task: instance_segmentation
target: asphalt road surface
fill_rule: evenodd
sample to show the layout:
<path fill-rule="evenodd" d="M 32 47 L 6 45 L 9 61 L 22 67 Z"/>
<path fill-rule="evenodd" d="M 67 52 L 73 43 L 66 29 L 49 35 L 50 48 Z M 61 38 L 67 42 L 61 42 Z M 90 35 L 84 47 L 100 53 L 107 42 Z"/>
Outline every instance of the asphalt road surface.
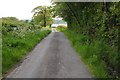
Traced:
<path fill-rule="evenodd" d="M 55 29 L 57 28 L 52 28 L 52 32 L 59 32 Z"/>
<path fill-rule="evenodd" d="M 7 78 L 90 78 L 92 77 L 87 69 L 87 68 L 80 59 L 80 58 L 70 44 L 70 43 L 63 33 L 61 32 L 57 32 L 55 28 L 54 28 L 52 33 L 50 34 L 44 39 L 30 52 L 28 56 L 26 56 L 26 59 L 21 63 L 19 67 L 18 67 L 8 74 Z"/>

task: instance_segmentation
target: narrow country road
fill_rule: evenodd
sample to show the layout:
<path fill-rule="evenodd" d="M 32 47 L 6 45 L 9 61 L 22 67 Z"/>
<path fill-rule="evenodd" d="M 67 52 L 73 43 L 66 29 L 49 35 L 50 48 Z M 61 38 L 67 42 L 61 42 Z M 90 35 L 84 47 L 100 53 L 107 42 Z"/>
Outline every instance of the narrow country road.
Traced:
<path fill-rule="evenodd" d="M 36 46 L 30 53 L 26 58 L 20 65 L 20 66 L 13 70 L 7 77 L 8 78 L 91 78 L 91 76 L 88 71 L 87 68 L 80 59 L 80 58 L 75 51 L 71 46 L 69 41 L 68 40 L 62 32 L 57 32 L 56 29 L 53 29 L 53 32 L 51 33 Z"/>

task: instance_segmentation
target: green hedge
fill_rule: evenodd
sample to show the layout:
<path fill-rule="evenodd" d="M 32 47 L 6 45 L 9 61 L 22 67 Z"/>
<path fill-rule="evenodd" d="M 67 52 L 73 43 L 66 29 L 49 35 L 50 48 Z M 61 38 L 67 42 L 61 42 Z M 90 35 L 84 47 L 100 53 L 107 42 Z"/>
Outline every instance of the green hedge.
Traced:
<path fill-rule="evenodd" d="M 80 34 L 77 33 L 68 29 L 62 29 L 62 33 L 63 31 L 66 36 L 67 36 L 71 43 L 74 47 L 78 53 L 81 57 L 84 62 L 85 62 L 88 67 L 90 71 L 96 79 L 97 78 L 115 78 L 117 74 L 117 72 L 114 72 L 115 75 L 110 75 L 114 73 L 110 73 L 113 72 L 108 69 L 111 68 L 107 66 L 109 65 L 105 62 L 106 59 L 106 61 L 108 60 L 112 63 L 108 63 L 112 66 L 117 68 L 118 64 L 116 63 L 117 61 L 117 56 L 118 58 L 117 54 L 118 54 L 117 48 L 113 47 L 110 46 L 106 44 L 102 41 L 101 40 L 97 40 L 93 42 L 90 45 L 89 42 L 87 39 L 88 39 L 88 36 Z M 58 27 L 57 29 L 59 29 Z"/>
<path fill-rule="evenodd" d="M 3 74 L 18 62 L 20 61 L 22 57 L 28 53 L 28 52 L 32 50 L 35 45 L 39 42 L 50 33 L 50 30 L 42 30 L 44 31 L 38 30 L 33 30 L 35 31 L 31 30 L 33 31 L 27 31 L 23 33 L 18 33 L 15 31 L 11 32 L 8 34 L 7 35 L 3 35 L 3 40 L 2 45 L 3 43 L 2 52 L 2 56 L 3 60 L 2 65 L 3 69 L 2 67 L 2 72 Z"/>

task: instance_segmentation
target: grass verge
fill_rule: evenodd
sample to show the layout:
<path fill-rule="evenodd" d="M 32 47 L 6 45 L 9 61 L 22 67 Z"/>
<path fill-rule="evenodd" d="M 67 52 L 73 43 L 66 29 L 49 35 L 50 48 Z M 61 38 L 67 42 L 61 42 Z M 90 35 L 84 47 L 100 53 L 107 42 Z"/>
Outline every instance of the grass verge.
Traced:
<path fill-rule="evenodd" d="M 2 74 L 4 74 L 18 62 L 22 59 L 20 58 L 24 58 L 22 57 L 28 53 L 28 52 L 32 50 L 35 45 L 39 42 L 51 32 L 50 30 L 41 30 L 43 31 L 39 30 L 33 30 L 35 31 L 31 30 L 33 31 L 29 31 L 18 33 L 17 31 L 17 34 L 15 30 L 15 32 L 10 32 L 9 34 L 3 35 L 3 39 L 2 37 L 3 41 L 2 44 L 3 44 L 2 49 L 2 56 L 3 60 L 2 65 L 3 69 L 2 67 Z"/>
<path fill-rule="evenodd" d="M 68 38 L 73 46 L 80 56 L 83 62 L 88 66 L 89 70 L 95 79 L 96 78 L 112 78 L 114 77 L 110 75 L 108 70 L 106 64 L 101 58 L 103 55 L 103 54 L 107 56 L 109 52 L 112 56 L 113 58 L 114 56 L 114 54 L 117 53 L 117 49 L 115 50 L 111 48 L 110 48 L 102 42 L 103 41 L 97 40 L 95 41 L 90 44 L 89 45 L 87 41 L 88 37 L 87 36 L 75 33 L 76 32 L 63 28 L 59 28 L 58 26 L 57 30 L 64 32 L 64 33 Z"/>

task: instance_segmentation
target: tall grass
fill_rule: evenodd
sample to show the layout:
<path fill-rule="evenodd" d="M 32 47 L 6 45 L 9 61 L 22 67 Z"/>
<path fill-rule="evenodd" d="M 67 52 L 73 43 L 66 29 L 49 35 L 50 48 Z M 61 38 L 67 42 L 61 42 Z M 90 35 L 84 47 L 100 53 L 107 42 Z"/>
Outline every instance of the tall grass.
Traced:
<path fill-rule="evenodd" d="M 41 30 L 43 31 L 39 30 L 27 30 L 29 31 L 21 32 L 19 33 L 15 31 L 11 32 L 10 31 L 7 35 L 3 35 L 3 40 L 2 45 L 3 43 L 2 49 L 3 47 L 2 52 L 2 56 L 3 60 L 2 65 L 3 69 L 2 67 L 2 73 L 4 74 L 18 62 L 20 61 L 23 56 L 33 49 L 34 46 L 39 42 L 46 36 L 50 33 L 50 30 Z"/>
<path fill-rule="evenodd" d="M 2 19 L 0 19 L 0 80 L 2 76 Z"/>
<path fill-rule="evenodd" d="M 101 40 L 97 40 L 93 41 L 90 45 L 88 42 L 88 36 L 83 35 L 79 34 L 78 34 L 75 32 L 68 29 L 62 28 L 64 29 L 61 29 L 58 26 L 57 30 L 58 28 L 61 31 L 62 30 L 62 33 L 63 31 L 66 36 L 67 36 L 71 43 L 74 47 L 75 49 L 81 57 L 81 58 L 85 63 L 88 67 L 91 73 L 96 78 L 112 78 L 114 77 L 110 75 L 107 65 L 103 59 L 108 57 L 109 55 L 109 59 L 112 59 L 109 61 L 113 61 L 112 63 L 116 64 L 114 63 L 116 63 L 115 60 L 116 62 L 115 58 L 115 54 L 117 54 L 117 49 L 116 49 L 112 47 L 110 47 L 107 45 Z"/>

